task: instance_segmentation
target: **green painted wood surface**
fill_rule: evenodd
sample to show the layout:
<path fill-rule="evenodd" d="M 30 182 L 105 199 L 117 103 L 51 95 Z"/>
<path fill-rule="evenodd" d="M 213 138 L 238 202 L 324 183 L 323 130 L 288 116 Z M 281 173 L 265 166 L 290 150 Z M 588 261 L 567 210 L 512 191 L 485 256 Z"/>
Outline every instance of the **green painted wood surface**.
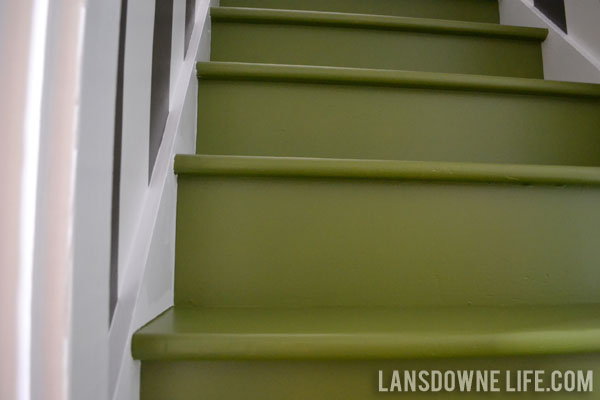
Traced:
<path fill-rule="evenodd" d="M 503 25 L 491 23 L 446 20 L 438 19 L 382 15 L 361 14 L 315 11 L 285 10 L 220 6 L 211 8 L 210 13 L 213 21 L 224 22 L 275 23 L 286 25 L 315 25 L 379 29 L 401 31 L 408 31 L 456 35 L 475 35 L 487 37 L 497 37 L 541 41 L 547 37 L 547 29 L 539 28 Z"/>
<path fill-rule="evenodd" d="M 363 308 L 189 308 L 174 307 L 138 331 L 133 338 L 132 351 L 134 358 L 144 360 L 330 360 L 400 359 L 565 354 L 588 352 L 600 352 L 600 305 L 574 305 L 573 306 L 515 307 Z"/>
<path fill-rule="evenodd" d="M 590 369 L 600 375 L 600 248 L 597 243 L 600 236 L 600 86 L 525 78 L 542 76 L 540 45 L 546 30 L 500 26 L 496 0 L 221 0 L 221 6 L 260 9 L 213 8 L 212 60 L 275 64 L 220 62 L 198 64 L 199 88 L 197 152 L 203 156 L 178 156 L 175 161 L 178 183 L 175 307 L 138 331 L 132 339 L 132 354 L 142 361 L 141 396 L 142 400 L 241 399 L 373 399 L 387 395 L 377 392 L 379 371 L 473 369 Z M 537 394 L 433 393 L 401 396 L 412 399 L 534 399 Z M 595 392 L 588 395 L 561 393 L 547 395 L 556 400 L 595 398 Z"/>
<path fill-rule="evenodd" d="M 505 77 L 482 76 L 476 75 L 369 69 L 321 67 L 317 66 L 299 66 L 225 62 L 199 62 L 197 66 L 198 77 L 205 80 L 261 81 L 274 82 L 336 84 L 355 86 L 422 88 L 446 90 L 556 96 L 561 97 L 592 98 L 600 98 L 600 84 L 581 83 Z"/>
<path fill-rule="evenodd" d="M 508 38 L 525 40 L 542 41 L 547 37 L 548 29 L 539 28 L 503 25 L 492 23 L 486 23 L 396 16 L 382 15 L 356 14 L 333 12 L 287 10 L 227 7 L 211 7 L 210 13 L 212 21 L 225 22 L 272 23 L 287 25 L 317 25 L 339 27 L 346 27 L 380 29 L 395 31 L 408 31 L 456 35 L 475 35 L 485 37 Z"/>
<path fill-rule="evenodd" d="M 221 0 L 220 5 L 224 7 L 242 7 L 276 9 L 302 10 L 384 15 L 429 18 L 499 23 L 499 13 L 497 1 L 493 0 L 372 0 L 365 1 L 361 0 Z"/>
<path fill-rule="evenodd" d="M 394 71 L 235 64 L 199 64 L 200 81 L 199 86 L 197 152 L 201 154 L 218 154 L 411 160 L 600 166 L 600 86 L 524 79 Z"/>
<path fill-rule="evenodd" d="M 530 78 L 543 78 L 541 42 L 548 32 L 542 29 L 511 27 L 500 25 L 410 18 L 345 14 L 235 8 L 212 8 L 211 13 L 213 22 L 212 27 L 211 58 L 215 61 L 234 61 L 277 64 L 318 65 L 348 67 L 432 71 L 525 77 Z"/>
<path fill-rule="evenodd" d="M 585 354 L 587 355 L 519 357 L 461 358 L 426 360 L 319 361 L 215 361 L 143 362 L 141 393 L 144 400 L 242 399 L 249 400 L 366 400 L 387 398 L 435 400 L 485 400 L 489 399 L 510 400 L 516 399 L 589 400 L 596 399 L 599 388 L 597 378 L 600 374 L 600 353 Z M 506 371 L 526 370 L 546 370 L 548 375 L 554 370 L 592 370 L 594 374 L 594 393 L 588 393 L 505 393 L 474 392 L 466 393 L 456 392 L 444 393 L 378 393 L 379 370 L 383 371 L 384 378 L 388 384 L 393 370 L 441 371 L 454 370 L 501 370 L 501 387 L 506 387 L 503 378 Z"/>
<path fill-rule="evenodd" d="M 600 184 L 600 167 L 590 167 L 531 165 L 490 164 L 431 162 L 380 160 L 321 159 L 311 158 L 234 156 L 193 155 L 176 155 L 174 167 L 176 173 L 200 176 L 293 177 L 328 178 L 344 178 L 357 179 L 442 182 L 527 184 L 596 186 Z"/>
<path fill-rule="evenodd" d="M 175 303 L 181 305 L 220 306 L 361 306 L 556 304 L 592 303 L 600 301 L 597 238 L 600 234 L 600 188 L 596 186 L 564 185 L 525 185 L 518 182 L 488 184 L 484 182 L 460 183 L 449 181 L 385 179 L 359 179 L 289 176 L 242 176 L 238 174 L 213 176 L 183 174 L 178 177 L 179 185 L 175 289 Z M 506 181 L 512 179 L 508 169 Z"/>

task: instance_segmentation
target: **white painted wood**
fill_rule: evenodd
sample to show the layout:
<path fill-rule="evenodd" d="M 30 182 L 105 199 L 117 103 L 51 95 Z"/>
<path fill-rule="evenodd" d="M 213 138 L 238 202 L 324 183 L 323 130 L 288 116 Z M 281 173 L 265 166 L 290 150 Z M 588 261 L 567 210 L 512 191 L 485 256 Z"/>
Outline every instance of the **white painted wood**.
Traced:
<path fill-rule="evenodd" d="M 500 20 L 502 24 L 546 28 L 550 31 L 548 37 L 542 45 L 544 72 L 545 79 L 554 80 L 600 83 L 600 63 L 592 54 L 591 50 L 587 48 L 583 42 L 563 32 L 538 10 L 533 5 L 533 0 L 499 0 L 500 12 Z M 569 19 L 569 14 L 567 14 L 567 21 L 568 29 L 572 29 L 578 22 Z M 576 0 L 583 2 L 589 2 L 597 0 Z"/>
<path fill-rule="evenodd" d="M 567 23 L 568 35 L 586 49 L 590 56 L 594 58 L 596 65 L 600 65 L 600 0 L 565 0 L 565 8 Z"/>
<path fill-rule="evenodd" d="M 119 238 L 118 277 L 124 276 L 131 254 L 133 242 L 139 225 L 145 197 L 148 185 L 149 141 L 152 60 L 155 0 L 128 0 L 127 27 L 125 46 L 123 100 L 123 114 L 121 162 Z M 120 292 L 123 280 L 119 279 Z"/>
<path fill-rule="evenodd" d="M 209 59 L 209 32 L 210 22 L 208 16 L 209 0 L 197 0 L 197 18 L 192 34 L 188 53 L 178 68 L 172 68 L 172 75 L 176 74 L 171 92 L 171 104 L 163 138 L 149 186 L 142 190 L 140 182 L 133 183 L 131 179 L 137 173 L 129 172 L 127 182 L 133 184 L 132 189 L 122 180 L 122 191 L 130 191 L 123 196 L 129 196 L 131 205 L 137 203 L 136 218 L 128 215 L 123 223 L 133 223 L 137 217 L 137 225 L 120 232 L 132 236 L 124 242 L 126 255 L 121 259 L 119 299 L 114 315 L 109 338 L 110 349 L 109 384 L 112 399 L 126 400 L 139 399 L 139 362 L 132 360 L 130 352 L 131 337 L 137 329 L 173 304 L 174 251 L 175 247 L 176 178 L 173 172 L 174 155 L 178 153 L 191 153 L 195 152 L 197 82 L 195 76 L 195 61 Z M 177 36 L 181 42 L 172 48 L 172 59 L 177 63 L 178 54 L 183 56 L 184 13 L 177 9 L 179 0 L 175 0 L 174 19 L 174 41 Z M 130 156 L 137 158 L 137 168 L 147 169 L 147 157 L 139 156 L 128 150 Z M 140 145 L 147 154 L 147 140 Z M 132 161 L 126 168 L 136 168 Z M 129 135 L 129 130 L 124 129 L 123 135 Z M 128 207 L 124 213 L 129 213 L 133 210 Z M 123 158 L 127 157 L 124 146 Z M 152 57 L 147 55 L 148 64 Z M 140 173 L 136 179 L 143 179 Z"/>
<path fill-rule="evenodd" d="M 186 0 L 173 0 L 173 23 L 171 61 L 171 66 L 170 87 L 173 88 L 175 87 L 183 66 L 184 60 L 185 21 L 186 5 Z M 170 94 L 170 103 L 173 103 L 174 99 L 175 91 L 171 89 Z"/>
<path fill-rule="evenodd" d="M 72 300 L 69 368 L 70 374 L 69 399 L 104 400 L 108 398 L 108 368 L 109 288 L 111 220 L 111 205 L 114 126 L 120 8 L 120 0 L 86 0 L 81 87 L 79 102 L 80 111 L 77 126 L 78 131 L 76 153 L 76 178 L 74 206 Z"/>

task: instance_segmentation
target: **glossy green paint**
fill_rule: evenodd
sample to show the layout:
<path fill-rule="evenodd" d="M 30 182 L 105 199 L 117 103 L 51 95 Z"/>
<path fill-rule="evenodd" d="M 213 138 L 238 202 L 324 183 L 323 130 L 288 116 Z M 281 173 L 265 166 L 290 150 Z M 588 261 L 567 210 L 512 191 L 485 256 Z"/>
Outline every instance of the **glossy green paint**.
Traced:
<path fill-rule="evenodd" d="M 487 164 L 378 160 L 327 159 L 282 157 L 226 156 L 200 155 L 178 155 L 175 160 L 174 167 L 176 173 L 199 176 L 224 176 L 310 178 L 338 178 L 409 181 L 483 183 L 536 184 L 562 186 L 566 185 L 595 186 L 600 185 L 600 167 L 590 167 L 534 165 Z"/>
<path fill-rule="evenodd" d="M 199 62 L 197 66 L 198 77 L 205 80 L 261 81 L 276 82 L 334 84 L 360 86 L 419 88 L 446 90 L 536 95 L 544 95 L 564 97 L 600 98 L 600 84 L 581 83 L 505 77 L 407 71 L 371 69 L 339 68 L 312 66 L 300 66 L 223 62 Z"/>
<path fill-rule="evenodd" d="M 340 360 L 401 359 L 566 354 L 589 352 L 600 352 L 600 306 L 579 304 L 571 306 L 503 307 L 373 308 L 188 308 L 176 307 L 169 310 L 134 334 L 132 348 L 134 357 L 143 361 L 208 360 Z"/>
<path fill-rule="evenodd" d="M 141 391 L 143 400 L 243 399 L 248 400 L 363 400 L 393 398 L 403 399 L 444 400 L 509 400 L 516 399 L 589 400 L 596 399 L 599 388 L 596 377 L 600 375 L 600 353 L 581 355 L 469 358 L 398 360 L 340 361 L 213 361 L 142 362 L 142 380 Z M 514 388 L 515 370 L 546 370 L 548 375 L 554 370 L 592 370 L 594 374 L 594 393 L 569 393 L 564 391 L 556 393 L 505 393 L 473 392 L 379 393 L 379 370 L 383 371 L 383 384 L 389 388 L 393 371 L 398 370 L 402 374 L 407 370 L 425 371 L 470 370 L 501 370 L 499 387 L 506 387 L 504 379 L 507 370 L 513 372 L 511 384 Z"/>
<path fill-rule="evenodd" d="M 600 245 L 600 107 L 600 86 L 526 78 L 542 76 L 540 45 L 546 30 L 499 26 L 496 0 L 221 0 L 221 6 L 260 9 L 213 8 L 212 60 L 234 62 L 199 63 L 198 156 L 178 156 L 175 161 L 178 183 L 175 306 L 138 331 L 131 340 L 133 357 L 142 360 L 141 400 L 242 399 L 371 399 L 397 395 L 412 399 L 534 399 L 538 394 L 442 393 L 407 394 L 377 393 L 379 369 L 388 384 L 393 370 L 554 370 L 592 370 L 600 376 Z M 556 400 L 595 398 L 595 394 L 560 393 L 547 395 Z"/>
<path fill-rule="evenodd" d="M 499 12 L 497 0 L 365 0 L 226 0 L 221 0 L 220 5 L 224 7 L 237 7 L 321 11 L 398 16 L 458 20 L 499 23 Z"/>
<path fill-rule="evenodd" d="M 413 72 L 276 66 L 217 63 L 200 65 L 197 152 L 201 154 L 217 154 L 413 160 L 600 166 L 600 86 L 523 79 Z"/>
<path fill-rule="evenodd" d="M 373 164 L 368 179 L 282 174 L 260 176 L 188 174 L 179 175 L 175 300 L 178 305 L 211 306 L 383 306 L 557 304 L 592 303 L 600 301 L 597 239 L 600 235 L 600 186 L 522 184 L 517 177 L 513 183 L 508 169 L 505 183 L 457 182 L 453 179 L 444 180 L 441 173 L 434 182 L 425 175 L 420 180 L 410 173 L 407 181 L 400 171 L 395 177 L 385 174 L 377 180 L 378 166 Z"/>
<path fill-rule="evenodd" d="M 259 63 L 338 66 L 479 74 L 533 78 L 543 78 L 541 43 L 548 32 L 542 29 L 511 27 L 492 24 L 349 14 L 302 12 L 279 10 L 260 10 L 237 8 L 212 8 L 212 35 L 211 58 L 215 61 L 238 61 Z"/>
<path fill-rule="evenodd" d="M 542 41 L 547 37 L 548 30 L 541 28 L 501 25 L 493 23 L 472 22 L 396 16 L 364 14 L 355 14 L 332 12 L 324 12 L 289 10 L 243 8 L 241 7 L 211 7 L 210 13 L 212 21 L 223 22 L 272 23 L 287 25 L 317 25 L 341 27 L 369 28 L 396 31 L 408 31 L 456 35 L 476 35 L 486 37 L 511 38 L 516 39 Z"/>
<path fill-rule="evenodd" d="M 600 372 L 600 310 L 598 305 L 579 305 L 573 306 L 531 307 L 349 308 L 273 308 L 263 309 L 241 308 L 172 308 L 140 330 L 133 338 L 133 357 L 142 360 L 142 399 L 147 400 L 188 400 L 200 398 L 287 399 L 361 399 L 380 398 L 385 393 L 379 393 L 379 370 L 383 371 L 383 383 L 389 385 L 393 370 L 502 370 L 500 387 L 505 387 L 505 371 L 526 370 L 593 370 L 596 377 Z M 487 399 L 490 393 L 443 393 L 444 399 Z M 554 399 L 593 398 L 593 394 L 571 394 L 563 392 L 550 395 Z M 420 394 L 418 398 L 439 398 L 439 394 Z M 515 394 L 495 394 L 494 398 L 514 398 Z M 529 398 L 530 394 L 521 394 L 517 398 Z"/>

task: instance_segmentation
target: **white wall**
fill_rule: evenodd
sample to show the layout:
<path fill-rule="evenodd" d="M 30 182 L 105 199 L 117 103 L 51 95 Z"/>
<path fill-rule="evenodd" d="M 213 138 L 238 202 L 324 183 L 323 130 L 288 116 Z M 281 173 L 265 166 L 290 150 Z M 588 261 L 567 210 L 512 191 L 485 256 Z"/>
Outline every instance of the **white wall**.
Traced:
<path fill-rule="evenodd" d="M 597 0 L 566 0 L 568 35 L 563 32 L 538 10 L 533 5 L 533 0 L 499 0 L 500 10 L 500 20 L 502 24 L 545 28 L 549 29 L 549 34 L 542 46 L 545 79 L 555 80 L 600 83 L 600 61 L 593 55 L 598 52 L 600 44 L 597 36 L 593 36 L 599 24 L 594 24 L 583 19 L 579 19 L 577 14 L 586 13 L 596 21 L 600 20 L 600 14 L 597 9 Z M 577 9 L 576 14 L 572 14 L 574 9 Z M 582 23 L 582 28 L 576 27 Z M 572 2 L 580 4 L 574 6 Z"/>
<path fill-rule="evenodd" d="M 26 337 L 19 329 L 19 288 L 22 261 L 21 250 L 22 238 L 21 215 L 23 199 L 22 192 L 25 151 L 24 135 L 27 98 L 28 67 L 30 62 L 30 51 L 32 0 L 24 0 L 14 3 L 0 2 L 0 74 L 0 120 L 3 124 L 0 139 L 0 157 L 2 164 L 0 171 L 0 181 L 2 193 L 0 197 L 0 305 L 0 355 L 0 399 L 14 399 L 19 392 L 18 381 L 24 378 L 17 372 L 21 369 L 19 351 Z"/>
<path fill-rule="evenodd" d="M 44 59 L 39 61 L 44 67 L 42 104 L 40 116 L 40 136 L 38 165 L 37 202 L 35 218 L 36 233 L 35 240 L 32 301 L 32 336 L 31 340 L 32 362 L 31 374 L 32 378 L 31 399 L 60 400 L 67 398 L 71 390 L 71 385 L 79 375 L 69 368 L 72 349 L 65 339 L 71 335 L 72 278 L 74 271 L 73 246 L 73 227 L 75 220 L 74 200 L 78 141 L 83 141 L 78 124 L 81 119 L 80 113 L 84 39 L 82 27 L 85 26 L 86 0 L 56 0 L 48 8 L 45 43 Z M 85 375 L 90 383 L 96 382 Z"/>

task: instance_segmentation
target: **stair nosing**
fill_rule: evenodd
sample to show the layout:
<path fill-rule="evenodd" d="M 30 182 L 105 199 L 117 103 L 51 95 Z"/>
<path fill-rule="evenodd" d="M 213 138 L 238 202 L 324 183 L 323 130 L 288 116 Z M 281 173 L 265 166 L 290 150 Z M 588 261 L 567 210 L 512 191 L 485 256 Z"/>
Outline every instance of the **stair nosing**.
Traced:
<path fill-rule="evenodd" d="M 537 28 L 501 25 L 492 23 L 461 21 L 438 19 L 364 14 L 294 10 L 234 7 L 211 7 L 211 17 L 213 21 L 222 22 L 265 23 L 296 25 L 351 27 L 369 29 L 380 29 L 429 33 L 478 36 L 540 41 L 545 40 L 548 34 L 548 30 L 544 28 Z"/>
<path fill-rule="evenodd" d="M 229 62 L 211 62 L 197 62 L 197 77 L 202 80 L 266 81 L 271 82 L 310 83 L 345 85 L 378 86 L 463 91 L 486 92 L 550 96 L 600 98 L 600 84 L 556 81 L 550 81 L 539 79 L 448 73 L 379 69 L 294 65 Z"/>
<path fill-rule="evenodd" d="M 256 344 L 257 341 L 243 335 L 229 335 L 229 343 L 213 346 L 209 351 L 198 348 L 194 351 L 177 350 L 199 340 L 206 344 L 215 341 L 221 341 L 224 335 L 210 334 L 193 336 L 189 335 L 180 335 L 176 338 L 165 339 L 162 335 L 148 335 L 143 338 L 139 336 L 134 339 L 134 349 L 145 341 L 154 341 L 154 346 L 169 349 L 162 352 L 157 352 L 133 350 L 133 359 L 145 361 L 192 360 L 318 360 L 322 359 L 333 360 L 400 359 L 412 359 L 464 357 L 487 357 L 562 354 L 576 354 L 594 352 L 600 352 L 600 344 L 597 338 L 600 334 L 600 328 L 591 332 L 583 332 L 579 334 L 569 334 L 570 340 L 562 340 L 560 334 L 546 336 L 560 336 L 556 338 L 546 337 L 546 341 L 553 342 L 551 351 L 541 346 L 540 332 L 533 332 L 529 335 L 523 334 L 519 344 L 508 335 L 498 339 L 498 335 L 464 335 L 465 337 L 445 337 L 446 341 L 445 348 L 428 353 L 420 348 L 415 348 L 415 344 L 424 345 L 418 338 L 399 338 L 397 334 L 379 335 L 377 343 L 359 342 L 340 348 L 339 342 L 346 338 L 346 335 L 331 335 L 325 343 L 306 349 L 308 340 L 302 340 L 301 336 L 285 345 L 298 350 L 278 349 L 272 346 Z M 243 340 L 246 346 L 253 350 L 232 349 L 230 342 L 237 340 Z M 492 349 L 481 349 L 494 337 L 496 347 Z M 431 349 L 443 338 L 432 338 Z"/>
<path fill-rule="evenodd" d="M 575 354 L 600 351 L 600 325 L 589 326 L 585 324 L 576 329 L 568 330 L 553 328 L 555 322 L 547 321 L 537 326 L 525 324 L 514 329 L 472 332 L 471 330 L 428 332 L 426 336 L 421 329 L 413 330 L 380 330 L 376 327 L 365 326 L 365 330 L 357 331 L 350 330 L 296 331 L 298 321 L 289 331 L 249 330 L 245 332 L 213 331 L 177 331 L 172 328 L 154 329 L 149 325 L 134 334 L 132 342 L 132 356 L 141 361 L 198 360 L 261 360 L 273 359 L 300 360 L 319 359 L 338 360 L 385 359 L 516 356 L 527 355 Z M 593 311 L 580 318 L 598 318 L 597 311 Z M 523 319 L 526 314 L 520 313 L 516 307 L 516 315 L 512 318 Z M 509 307 L 502 312 L 515 313 Z M 168 312 L 175 312 L 177 306 Z M 461 323 L 468 324 L 468 318 Z M 482 307 L 483 312 L 490 307 Z M 558 319 L 564 318 L 564 312 Z"/>
<path fill-rule="evenodd" d="M 600 186 L 600 167 L 511 164 L 441 162 L 427 161 L 365 160 L 290 157 L 197 155 L 176 155 L 174 169 L 177 175 L 218 176 L 277 177 L 330 178 L 417 181 L 436 181 L 486 183 L 499 183 L 517 185 L 526 185 L 530 184 L 560 186 L 566 185 L 579 186 Z"/>

